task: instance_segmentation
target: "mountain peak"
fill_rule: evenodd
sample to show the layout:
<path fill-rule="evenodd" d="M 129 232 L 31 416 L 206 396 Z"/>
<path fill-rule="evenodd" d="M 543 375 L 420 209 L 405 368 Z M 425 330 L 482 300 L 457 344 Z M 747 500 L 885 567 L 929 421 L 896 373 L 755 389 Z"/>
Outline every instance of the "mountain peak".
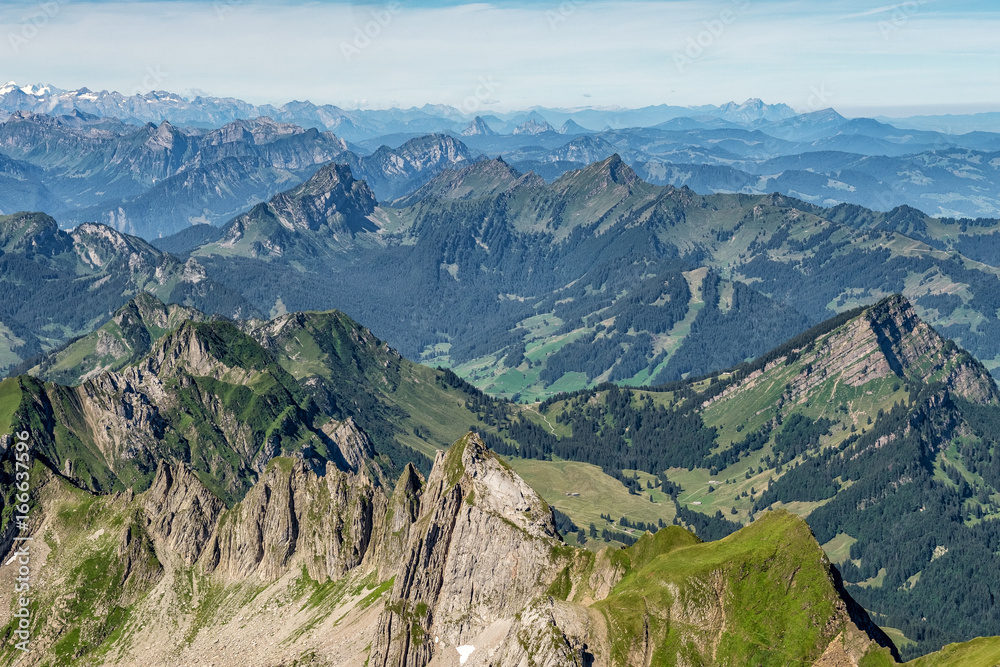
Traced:
<path fill-rule="evenodd" d="M 599 162 L 593 164 L 586 170 L 591 170 L 595 173 L 608 175 L 613 183 L 630 185 L 640 180 L 635 171 L 627 164 L 623 160 L 617 152 Z"/>
<path fill-rule="evenodd" d="M 528 534 L 540 538 L 555 538 L 557 533 L 549 507 L 534 490 L 488 447 L 478 433 L 470 432 L 447 449 L 437 453 L 432 471 L 427 480 L 427 488 L 441 497 L 459 485 L 468 502 L 485 511 L 504 518 Z"/>
<path fill-rule="evenodd" d="M 996 385 L 986 368 L 969 354 L 941 336 L 920 319 L 909 301 L 904 296 L 898 294 L 889 296 L 870 306 L 843 313 L 820 324 L 750 363 L 736 369 L 721 393 L 710 399 L 706 405 L 737 395 L 761 391 L 759 377 L 773 371 L 780 374 L 786 389 L 785 401 L 803 403 L 816 399 L 833 384 L 858 389 L 874 383 L 898 380 L 928 384 L 941 381 L 953 393 L 971 402 L 980 404 L 995 403 L 1000 399 Z"/>
<path fill-rule="evenodd" d="M 606 203 L 619 202 L 633 193 L 636 187 L 642 186 L 643 182 L 632 168 L 623 161 L 619 154 L 615 153 L 608 157 L 576 171 L 568 172 L 553 183 L 551 187 L 567 196 L 578 196 L 588 201 L 592 200 L 596 197 L 610 197 Z"/>
<path fill-rule="evenodd" d="M 720 106 L 715 114 L 727 120 L 742 124 L 750 124 L 762 121 L 779 121 L 796 115 L 793 109 L 784 103 L 774 104 L 768 104 L 757 98 L 751 98 L 740 104 L 730 102 Z"/>
<path fill-rule="evenodd" d="M 476 116 L 461 133 L 462 136 L 493 136 L 497 134 L 486 122 L 482 117 Z"/>
<path fill-rule="evenodd" d="M 865 310 L 865 317 L 888 367 L 898 376 L 928 382 L 942 381 L 956 394 L 975 403 L 995 403 L 999 398 L 996 385 L 986 368 L 966 352 L 949 340 L 945 339 L 920 319 L 907 297 L 897 294 L 886 298 Z"/>
<path fill-rule="evenodd" d="M 558 133 L 567 135 L 584 134 L 591 132 L 571 119 L 569 119 L 559 128 Z"/>
<path fill-rule="evenodd" d="M 544 181 L 533 174 L 521 174 L 500 157 L 493 159 L 482 159 L 456 170 L 447 170 L 439 174 L 411 195 L 396 201 L 393 206 L 405 207 L 430 197 L 442 199 L 467 199 L 486 196 L 493 196 L 510 190 L 521 185 L 543 185 Z"/>
<path fill-rule="evenodd" d="M 321 223 L 328 223 L 335 218 L 353 233 L 371 226 L 362 222 L 375 211 L 377 204 L 374 194 L 365 182 L 355 180 L 349 165 L 330 163 L 322 167 L 308 180 L 296 189 L 276 196 L 270 204 L 276 212 L 285 213 L 286 226 L 298 227 L 304 224 L 315 231 Z"/>
<path fill-rule="evenodd" d="M 368 219 L 378 206 L 374 194 L 364 181 L 355 180 L 350 167 L 345 164 L 328 163 L 322 167 L 308 180 L 295 188 L 276 195 L 266 204 L 259 204 L 248 212 L 234 219 L 225 227 L 222 239 L 216 244 L 208 244 L 202 250 L 210 254 L 215 247 L 239 248 L 253 256 L 289 256 L 314 257 L 349 242 L 355 234 L 376 229 L 375 225 Z"/>
<path fill-rule="evenodd" d="M 517 135 L 536 135 L 556 131 L 549 123 L 539 116 L 538 118 L 530 118 L 518 126 L 513 130 L 512 134 Z"/>

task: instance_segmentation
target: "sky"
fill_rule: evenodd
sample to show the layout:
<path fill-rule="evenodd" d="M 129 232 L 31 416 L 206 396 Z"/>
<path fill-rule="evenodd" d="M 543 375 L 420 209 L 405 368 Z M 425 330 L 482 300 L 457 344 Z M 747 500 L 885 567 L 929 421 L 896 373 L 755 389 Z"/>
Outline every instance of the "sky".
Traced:
<path fill-rule="evenodd" d="M 717 104 L 757 97 L 770 103 L 785 102 L 801 112 L 832 107 L 846 113 L 895 115 L 1000 111 L 1000 12 L 988 0 L 908 0 L 898 3 L 856 1 L 748 0 L 617 2 L 586 0 L 474 3 L 393 0 L 371 3 L 288 0 L 188 0 L 117 2 L 86 0 L 3 1 L 0 5 L 0 81 L 136 93 L 155 90 L 237 97 L 258 104 L 300 100 L 368 108 L 446 103 L 471 114 L 542 106 L 563 108 Z"/>

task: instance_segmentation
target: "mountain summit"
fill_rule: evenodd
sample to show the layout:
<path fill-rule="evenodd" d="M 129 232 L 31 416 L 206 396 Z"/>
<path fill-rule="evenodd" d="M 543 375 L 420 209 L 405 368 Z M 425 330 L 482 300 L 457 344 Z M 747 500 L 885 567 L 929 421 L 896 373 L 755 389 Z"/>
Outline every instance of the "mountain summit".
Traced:
<path fill-rule="evenodd" d="M 461 133 L 462 136 L 492 136 L 496 135 L 496 132 L 492 130 L 483 118 L 476 116 Z"/>
<path fill-rule="evenodd" d="M 259 204 L 247 213 L 236 218 L 225 227 L 221 239 L 202 248 L 200 254 L 229 253 L 235 251 L 254 257 L 311 258 L 350 244 L 355 235 L 376 230 L 377 226 L 371 217 L 377 205 L 374 195 L 365 182 L 355 180 L 348 165 L 328 164 L 303 184 L 291 190 L 277 195 L 265 204 Z"/>
<path fill-rule="evenodd" d="M 511 133 L 515 135 L 536 135 L 551 132 L 555 132 L 554 128 L 546 121 L 540 117 L 536 118 L 532 117 L 516 127 Z"/>

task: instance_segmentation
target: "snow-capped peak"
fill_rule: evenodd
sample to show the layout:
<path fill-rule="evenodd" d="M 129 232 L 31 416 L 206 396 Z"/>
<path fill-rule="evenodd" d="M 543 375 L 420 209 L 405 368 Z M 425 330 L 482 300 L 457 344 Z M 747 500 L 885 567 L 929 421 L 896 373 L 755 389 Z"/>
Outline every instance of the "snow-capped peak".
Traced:
<path fill-rule="evenodd" d="M 29 85 L 21 87 L 21 91 L 28 95 L 39 97 L 43 96 L 51 92 L 51 87 L 46 85 L 39 84 L 37 85 Z"/>
<path fill-rule="evenodd" d="M 19 87 L 17 85 L 14 81 L 10 81 L 1 86 L 0 87 L 0 95 L 5 95 Z"/>

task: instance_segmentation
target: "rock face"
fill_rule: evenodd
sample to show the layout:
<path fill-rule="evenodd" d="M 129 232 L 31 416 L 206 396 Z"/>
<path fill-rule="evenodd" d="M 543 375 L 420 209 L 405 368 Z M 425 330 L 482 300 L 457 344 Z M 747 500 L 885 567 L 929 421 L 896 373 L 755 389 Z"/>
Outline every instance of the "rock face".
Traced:
<path fill-rule="evenodd" d="M 309 257 L 336 249 L 347 243 L 358 233 L 376 231 L 377 227 L 369 218 L 376 208 L 375 195 L 364 181 L 355 180 L 350 167 L 345 164 L 330 164 L 323 167 L 302 185 L 274 196 L 269 202 L 259 204 L 248 212 L 235 218 L 224 227 L 222 239 L 216 244 L 209 244 L 203 252 L 210 254 L 219 249 L 229 252 L 235 250 L 256 256 Z"/>
<path fill-rule="evenodd" d="M 367 462 L 375 456 L 375 449 L 371 440 L 356 424 L 351 417 L 342 422 L 334 421 L 329 422 L 322 428 L 322 432 L 327 435 L 336 447 L 345 466 L 355 472 L 361 470 Z"/>
<path fill-rule="evenodd" d="M 955 394 L 975 403 L 985 404 L 1000 400 L 996 385 L 987 369 L 970 355 L 939 335 L 933 328 L 920 320 L 909 301 L 904 296 L 894 295 L 866 309 L 862 313 L 831 332 L 773 361 L 706 402 L 706 406 L 724 399 L 737 392 L 754 387 L 765 378 L 768 371 L 793 357 L 804 365 L 802 372 L 788 381 L 787 399 L 805 402 L 814 389 L 833 378 L 853 387 L 860 387 L 874 380 L 896 377 L 902 381 L 911 379 L 923 382 L 942 382 Z"/>
<path fill-rule="evenodd" d="M 191 565 L 198 560 L 207 540 L 215 528 L 220 514 L 224 507 L 223 503 L 208 490 L 186 466 L 171 466 L 161 461 L 152 487 L 145 493 L 143 502 L 147 523 L 147 531 L 161 547 L 178 555 L 186 565 Z"/>
<path fill-rule="evenodd" d="M 315 580 L 339 579 L 348 571 L 376 560 L 376 556 L 369 550 L 374 540 L 384 536 L 388 497 L 364 474 L 343 473 L 330 464 L 325 475 L 320 478 L 300 460 L 279 459 L 275 461 L 245 499 L 226 514 L 206 547 L 205 570 L 228 580 L 256 579 L 266 581 L 277 579 L 288 570 L 293 561 L 300 562 Z"/>
<path fill-rule="evenodd" d="M 375 196 L 364 182 L 355 180 L 348 165 L 331 164 L 323 167 L 304 184 L 290 191 L 279 194 L 272 199 L 269 205 L 278 220 L 288 229 L 307 228 L 314 231 L 325 225 L 333 229 L 341 228 L 352 233 L 360 232 L 362 227 L 374 228 L 364 222 L 365 218 L 375 210 Z"/>
<path fill-rule="evenodd" d="M 880 302 L 867 311 L 867 320 L 890 369 L 898 375 L 917 378 L 925 382 L 940 381 L 947 385 L 953 392 L 973 402 L 982 403 L 995 402 L 998 398 L 997 389 L 987 370 L 971 356 L 940 336 L 928 325 L 920 320 L 906 297 L 895 295 Z"/>
<path fill-rule="evenodd" d="M 51 415 L 47 426 L 38 435 L 44 454 L 60 470 L 70 465 L 67 476 L 80 486 L 105 493 L 121 485 L 133 486 L 137 477 L 155 473 L 158 460 L 184 461 L 213 480 L 226 499 L 240 499 L 273 456 L 306 450 L 330 451 L 330 458 L 345 470 L 358 470 L 363 460 L 370 460 L 374 450 L 369 438 L 354 426 L 335 423 L 311 410 L 302 388 L 257 341 L 228 321 L 187 321 L 155 342 L 147 355 L 121 370 L 100 373 L 76 387 L 40 383 L 28 377 L 23 383 L 35 406 L 34 413 Z M 72 441 L 57 434 L 56 424 L 67 425 L 72 431 Z"/>
<path fill-rule="evenodd" d="M 547 588 L 557 573 L 558 560 L 551 553 L 560 544 L 550 510 L 531 488 L 488 450 L 478 436 L 471 433 L 445 453 L 439 453 L 421 499 L 420 513 L 406 548 L 389 603 L 380 620 L 370 659 L 371 666 L 423 666 L 439 653 L 455 651 L 457 647 L 471 645 L 484 631 L 512 626 L 516 615 Z"/>

